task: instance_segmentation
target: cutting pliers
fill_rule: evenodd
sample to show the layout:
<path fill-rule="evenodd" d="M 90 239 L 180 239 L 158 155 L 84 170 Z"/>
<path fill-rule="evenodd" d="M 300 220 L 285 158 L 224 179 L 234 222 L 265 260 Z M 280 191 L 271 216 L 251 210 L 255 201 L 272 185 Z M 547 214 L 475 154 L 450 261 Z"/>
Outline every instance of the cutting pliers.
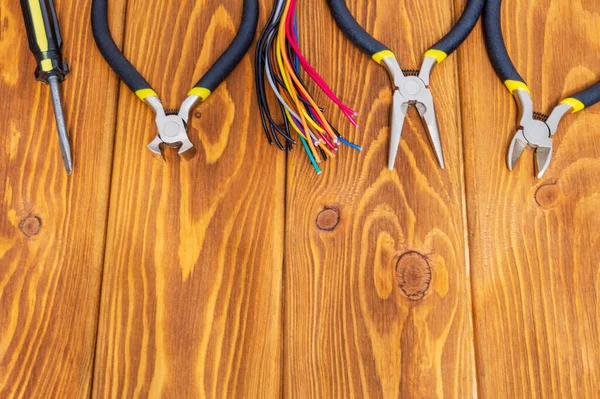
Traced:
<path fill-rule="evenodd" d="M 108 0 L 92 0 L 92 29 L 98 48 L 111 67 L 121 79 L 139 98 L 150 106 L 156 114 L 156 123 L 158 130 L 158 136 L 147 146 L 155 155 L 164 160 L 162 150 L 163 146 L 180 149 L 177 151 L 185 160 L 195 156 L 195 149 L 187 134 L 187 125 L 190 112 L 198 100 L 205 101 L 210 95 L 238 65 L 248 50 L 253 40 L 257 26 L 259 13 L 258 0 L 243 0 L 243 18 L 237 33 L 229 47 L 191 90 L 178 111 L 166 112 L 157 94 L 146 80 L 120 51 L 111 35 L 108 20 Z"/>
<path fill-rule="evenodd" d="M 388 168 L 393 171 L 406 115 L 409 106 L 415 105 L 428 133 L 440 166 L 444 169 L 444 160 L 440 135 L 435 110 L 433 97 L 429 88 L 430 76 L 434 66 L 442 61 L 460 46 L 473 29 L 481 15 L 485 0 L 469 0 L 467 5 L 462 15 L 456 24 L 445 37 L 425 52 L 424 57 L 420 71 L 405 74 L 401 68 L 394 53 L 387 47 L 366 32 L 353 17 L 346 4 L 345 0 L 328 0 L 329 7 L 336 23 L 345 35 L 360 49 L 386 68 L 392 82 L 394 92 L 391 119 L 391 140 L 389 152 Z"/>
<path fill-rule="evenodd" d="M 483 20 L 486 45 L 491 62 L 497 74 L 516 99 L 520 110 L 520 119 L 518 129 L 511 142 L 508 153 L 508 166 L 511 171 L 527 147 L 535 150 L 535 154 L 537 169 L 537 177 L 541 178 L 551 162 L 553 149 L 552 138 L 555 133 L 562 118 L 569 112 L 577 112 L 600 102 L 600 81 L 582 92 L 575 94 L 561 101 L 548 116 L 533 111 L 533 103 L 530 89 L 522 78 L 509 57 L 503 37 L 501 26 L 501 10 L 502 0 L 487 0 Z"/>

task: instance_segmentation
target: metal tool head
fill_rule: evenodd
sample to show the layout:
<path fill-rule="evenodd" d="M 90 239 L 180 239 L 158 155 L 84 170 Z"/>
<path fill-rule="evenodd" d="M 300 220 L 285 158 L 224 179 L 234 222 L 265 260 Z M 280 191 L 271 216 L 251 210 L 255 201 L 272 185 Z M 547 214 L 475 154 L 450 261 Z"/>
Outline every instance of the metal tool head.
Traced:
<path fill-rule="evenodd" d="M 552 156 L 552 140 L 549 127 L 542 121 L 532 119 L 523 126 L 521 126 L 513 138 L 510 146 L 508 156 L 509 168 L 511 172 L 527 146 L 535 151 L 537 171 L 537 177 L 541 178 L 549 166 Z"/>
<path fill-rule="evenodd" d="M 535 151 L 537 178 L 541 178 L 548 168 L 552 159 L 553 149 L 553 144 L 552 137 L 556 132 L 560 121 L 565 114 L 570 110 L 570 106 L 562 104 L 556 107 L 548 118 L 543 118 L 533 112 L 533 104 L 531 96 L 529 92 L 525 90 L 518 90 L 516 94 L 520 110 L 520 125 L 509 146 L 508 159 L 508 165 L 511 172 L 527 147 Z"/>
<path fill-rule="evenodd" d="M 392 117 L 391 138 L 388 165 L 389 170 L 393 170 L 402 132 L 402 130 L 408 107 L 415 106 L 418 111 L 424 126 L 426 129 L 437 159 L 442 169 L 445 167 L 440 134 L 435 109 L 433 96 L 428 86 L 429 76 L 431 69 L 424 63 L 426 69 L 421 71 L 418 76 L 405 76 L 395 58 L 391 57 L 383 60 L 394 86 L 394 92 L 392 110 Z"/>
<path fill-rule="evenodd" d="M 155 122 L 158 130 L 158 134 L 152 142 L 148 146 L 151 152 L 160 160 L 165 161 L 163 152 L 164 148 L 174 148 L 178 149 L 178 154 L 185 160 L 189 160 L 195 156 L 196 152 L 195 148 L 188 136 L 187 129 L 187 121 L 190 109 L 182 106 L 182 108 L 179 112 L 175 111 L 165 113 L 160 101 L 156 96 L 146 100 L 151 107 L 155 110 L 156 114 Z"/>
<path fill-rule="evenodd" d="M 156 117 L 156 124 L 159 132 L 155 139 L 148 145 L 148 149 L 164 161 L 164 156 L 162 151 L 165 147 L 178 149 L 178 154 L 187 160 L 192 158 L 194 154 L 194 147 L 187 134 L 187 127 L 185 122 L 179 115 L 160 115 Z"/>
<path fill-rule="evenodd" d="M 424 92 L 421 101 L 414 103 L 418 111 L 429 138 L 437 159 L 441 168 L 444 169 L 445 167 L 441 138 L 439 130 L 433 97 L 430 90 L 427 88 L 425 94 Z"/>

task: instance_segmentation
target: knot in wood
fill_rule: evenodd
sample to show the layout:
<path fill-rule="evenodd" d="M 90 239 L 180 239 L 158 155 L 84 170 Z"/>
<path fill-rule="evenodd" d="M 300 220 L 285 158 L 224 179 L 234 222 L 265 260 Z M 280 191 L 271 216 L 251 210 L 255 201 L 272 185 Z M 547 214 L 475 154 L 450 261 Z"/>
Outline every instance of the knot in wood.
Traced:
<path fill-rule="evenodd" d="M 430 266 L 425 256 L 417 252 L 412 251 L 404 254 L 399 258 L 396 267 L 396 277 L 399 286 L 408 298 L 415 301 L 422 299 L 425 295 L 430 285 L 432 275 Z"/>
<path fill-rule="evenodd" d="M 323 231 L 332 231 L 336 228 L 340 221 L 340 213 L 339 209 L 332 207 L 326 207 L 317 215 L 316 224 L 319 229 Z"/>
<path fill-rule="evenodd" d="M 24 235 L 28 237 L 32 237 L 36 235 L 40 232 L 42 224 L 41 219 L 36 216 L 30 216 L 23 219 L 20 224 L 19 228 Z"/>
<path fill-rule="evenodd" d="M 549 210 L 555 207 L 558 203 L 560 195 L 560 189 L 556 183 L 544 185 L 538 188 L 535 194 L 535 199 L 537 204 L 543 209 Z"/>

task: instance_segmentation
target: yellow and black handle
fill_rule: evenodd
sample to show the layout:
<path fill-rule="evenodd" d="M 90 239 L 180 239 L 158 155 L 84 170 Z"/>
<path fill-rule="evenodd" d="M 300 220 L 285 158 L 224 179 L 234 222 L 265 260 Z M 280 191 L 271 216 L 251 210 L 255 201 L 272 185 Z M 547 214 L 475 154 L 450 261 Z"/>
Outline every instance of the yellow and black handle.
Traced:
<path fill-rule="evenodd" d="M 525 90 L 530 93 L 530 89 L 515 67 L 507 51 L 501 27 L 501 12 L 502 0 L 487 0 L 484 11 L 483 18 L 484 32 L 487 50 L 491 62 L 497 74 L 511 93 L 513 94 L 518 90 Z M 600 81 L 598 83 L 581 92 L 571 96 L 561 101 L 564 104 L 568 104 L 572 107 L 573 113 L 600 102 Z"/>
<path fill-rule="evenodd" d="M 459 47 L 467 38 L 474 28 L 482 14 L 485 3 L 485 0 L 469 0 L 460 18 L 451 30 L 439 41 L 435 44 L 426 52 L 425 56 L 432 56 L 437 59 L 438 63 L 442 61 Z"/>
<path fill-rule="evenodd" d="M 333 17 L 340 30 L 360 49 L 364 52 L 370 55 L 373 59 L 379 63 L 385 58 L 394 56 L 393 52 L 387 47 L 367 33 L 354 18 L 348 8 L 345 0 L 327 0 Z M 429 49 L 424 56 L 430 56 L 435 58 L 438 63 L 442 61 L 449 55 L 457 49 L 468 36 L 473 29 L 480 17 L 484 6 L 484 0 L 469 0 L 466 7 L 457 23 L 448 34 Z"/>
<path fill-rule="evenodd" d="M 191 90 L 189 94 L 199 96 L 203 101 L 220 85 L 239 63 L 247 52 L 253 40 L 257 28 L 259 13 L 258 0 L 244 0 L 242 21 L 235 38 L 228 48 Z M 108 20 L 108 0 L 92 0 L 92 27 L 94 38 L 101 53 L 112 68 L 126 85 L 143 101 L 149 96 L 158 96 L 146 80 L 120 51 L 111 35 Z"/>
<path fill-rule="evenodd" d="M 258 0 L 244 0 L 243 5 L 243 16 L 237 33 L 230 45 L 220 57 L 188 93 L 198 95 L 203 101 L 228 77 L 241 61 L 248 51 L 254 39 L 257 29 L 259 14 L 259 7 Z"/>
<path fill-rule="evenodd" d="M 484 33 L 487 51 L 491 62 L 497 74 L 511 93 L 515 93 L 518 89 L 530 91 L 525 81 L 521 76 L 514 65 L 507 51 L 501 27 L 501 0 L 488 0 L 485 6 L 483 16 Z"/>
<path fill-rule="evenodd" d="M 64 80 L 69 71 L 67 64 L 63 61 L 61 51 L 62 43 L 62 39 L 55 8 L 53 0 L 20 0 L 22 11 L 27 33 L 30 49 L 36 58 L 37 66 L 35 73 L 36 79 L 48 84 L 48 78 L 52 76 L 57 77 L 60 81 Z"/>
<path fill-rule="evenodd" d="M 354 18 L 347 6 L 345 0 L 327 0 L 332 16 L 339 28 L 350 41 L 358 48 L 365 53 L 369 55 L 378 62 L 380 62 L 383 54 L 393 55 L 392 51 L 386 46 L 373 37 L 368 33 L 364 29 Z M 368 7 L 367 3 L 364 5 Z"/>
<path fill-rule="evenodd" d="M 156 96 L 156 93 L 145 79 L 120 51 L 111 34 L 108 21 L 108 0 L 94 0 L 92 3 L 91 21 L 93 34 L 99 50 L 110 66 L 125 84 L 142 100 L 150 96 Z"/>

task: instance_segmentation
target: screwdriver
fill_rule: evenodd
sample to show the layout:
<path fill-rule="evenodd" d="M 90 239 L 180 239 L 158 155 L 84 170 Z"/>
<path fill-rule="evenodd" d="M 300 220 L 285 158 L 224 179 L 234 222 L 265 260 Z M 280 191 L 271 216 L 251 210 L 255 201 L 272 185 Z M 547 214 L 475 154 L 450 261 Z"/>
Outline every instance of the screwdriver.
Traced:
<path fill-rule="evenodd" d="M 68 175 L 72 174 L 72 159 L 63 109 L 59 84 L 64 80 L 69 72 L 67 64 L 63 61 L 61 52 L 62 40 L 57 17 L 53 0 L 20 0 L 23 15 L 30 49 L 36 59 L 37 63 L 35 74 L 36 79 L 50 86 L 51 94 L 61 151 L 64 164 Z"/>

